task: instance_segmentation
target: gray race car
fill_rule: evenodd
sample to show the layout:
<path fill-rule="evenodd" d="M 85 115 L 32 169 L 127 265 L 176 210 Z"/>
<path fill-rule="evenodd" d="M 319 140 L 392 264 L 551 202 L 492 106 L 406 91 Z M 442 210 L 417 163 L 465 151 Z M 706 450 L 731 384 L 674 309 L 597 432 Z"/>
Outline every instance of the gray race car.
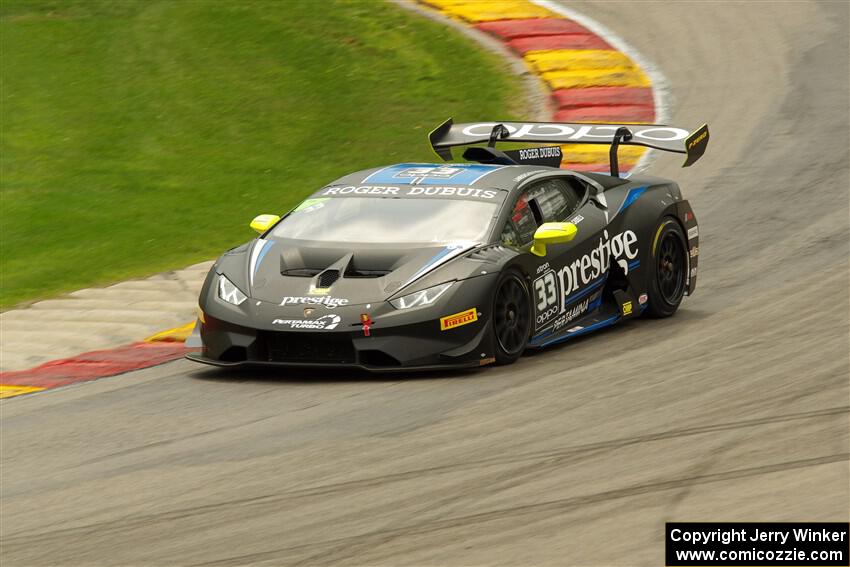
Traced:
<path fill-rule="evenodd" d="M 431 147 L 445 160 L 452 160 L 451 147 L 469 146 L 462 156 L 471 163 L 453 164 L 404 163 L 352 173 L 320 189 L 283 217 L 261 214 L 250 224 L 261 236 L 222 255 L 209 272 L 201 292 L 198 325 L 202 349 L 187 358 L 217 366 L 260 365 L 354 367 L 377 371 L 463 367 L 514 363 L 527 348 L 542 348 L 639 315 L 665 317 L 674 314 L 684 296 L 695 292 L 698 261 L 698 225 L 692 209 L 675 182 L 647 176 L 619 177 L 616 147 L 629 144 L 683 153 L 689 166 L 703 154 L 708 142 L 707 125 L 692 132 L 669 126 L 500 122 L 455 124 L 449 119 L 430 134 Z M 495 146 L 503 142 L 538 143 L 610 143 L 611 174 L 583 173 L 560 168 L 561 148 L 556 145 L 502 151 Z"/>

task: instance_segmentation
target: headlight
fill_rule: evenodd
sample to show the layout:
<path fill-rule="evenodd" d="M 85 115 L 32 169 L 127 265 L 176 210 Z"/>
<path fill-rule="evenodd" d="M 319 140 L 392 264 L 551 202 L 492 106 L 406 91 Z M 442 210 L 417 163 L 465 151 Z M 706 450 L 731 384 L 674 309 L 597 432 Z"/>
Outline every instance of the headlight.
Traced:
<path fill-rule="evenodd" d="M 238 306 L 246 300 L 247 296 L 242 292 L 228 279 L 223 275 L 219 274 L 218 291 L 218 297 L 227 303 Z"/>
<path fill-rule="evenodd" d="M 391 305 L 397 309 L 406 309 L 433 304 L 439 297 L 449 289 L 454 282 L 449 282 L 419 291 L 413 293 L 396 299 L 390 300 Z"/>

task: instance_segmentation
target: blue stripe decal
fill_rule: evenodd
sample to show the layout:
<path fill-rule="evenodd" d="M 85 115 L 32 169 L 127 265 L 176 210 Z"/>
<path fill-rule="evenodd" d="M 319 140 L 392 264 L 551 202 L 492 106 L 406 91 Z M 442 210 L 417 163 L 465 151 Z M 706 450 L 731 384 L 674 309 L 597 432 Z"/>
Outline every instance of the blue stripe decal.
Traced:
<path fill-rule="evenodd" d="M 455 249 L 456 248 L 445 247 L 423 265 L 407 282 L 411 282 L 418 278 L 423 273 L 428 270 L 428 268 Z"/>
<path fill-rule="evenodd" d="M 539 340 L 548 336 L 554 333 L 554 329 L 550 328 L 550 329 L 533 337 L 530 341 L 532 343 L 535 341 Z"/>
<path fill-rule="evenodd" d="M 575 320 L 577 321 L 586 316 L 591 312 L 600 306 L 602 302 L 602 298 L 600 296 L 588 305 L 587 310 L 580 316 Z M 553 334 L 555 332 L 554 328 L 550 328 L 550 329 L 535 336 L 529 342 L 532 343 Z"/>
<path fill-rule="evenodd" d="M 622 212 L 637 200 L 646 190 L 647 186 L 641 186 L 630 190 L 618 212 L 618 214 Z"/>
<path fill-rule="evenodd" d="M 262 260 L 266 254 L 270 249 L 273 242 L 271 241 L 266 241 L 263 246 L 258 256 L 255 264 L 254 269 L 253 275 L 256 275 L 260 264 Z"/>
<path fill-rule="evenodd" d="M 373 177 L 378 176 L 387 170 L 395 166 L 388 166 L 383 168 L 382 168 L 377 171 L 374 172 L 365 178 L 363 179 L 361 183 L 366 183 L 372 179 Z"/>
<path fill-rule="evenodd" d="M 364 179 L 362 183 L 373 183 L 431 185 L 471 185 L 485 175 L 504 167 L 500 165 L 466 164 L 437 164 L 405 163 L 391 166 L 375 172 Z"/>
<path fill-rule="evenodd" d="M 448 245 L 430 259 L 400 287 L 395 291 L 400 291 L 430 271 L 443 264 L 448 262 L 476 246 L 475 242 L 470 241 L 466 242 L 458 242 Z"/>
<path fill-rule="evenodd" d="M 640 266 L 640 260 L 638 259 L 633 261 L 628 264 L 629 271 L 631 271 L 635 269 Z"/>
<path fill-rule="evenodd" d="M 616 315 L 609 318 L 564 336 L 542 344 L 540 347 L 544 347 L 562 342 L 585 333 L 610 325 L 620 319 L 620 315 Z"/>
<path fill-rule="evenodd" d="M 576 293 L 570 296 L 565 299 L 565 305 L 583 297 L 588 294 L 601 285 L 605 282 L 607 278 L 607 273 L 605 276 L 593 283 L 583 290 Z"/>

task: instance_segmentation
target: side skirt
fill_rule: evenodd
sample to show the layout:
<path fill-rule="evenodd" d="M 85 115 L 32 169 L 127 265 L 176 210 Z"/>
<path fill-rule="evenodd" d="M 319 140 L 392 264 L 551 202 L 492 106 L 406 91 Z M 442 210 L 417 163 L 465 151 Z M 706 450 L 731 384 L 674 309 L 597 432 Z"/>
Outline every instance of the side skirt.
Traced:
<path fill-rule="evenodd" d="M 571 325 L 558 332 L 529 343 L 529 348 L 540 349 L 564 342 L 575 337 L 583 335 L 596 330 L 616 324 L 622 320 L 639 316 L 645 309 L 647 305 L 639 305 L 637 301 L 633 301 L 625 292 L 615 292 L 615 298 L 619 303 L 604 303 L 601 309 L 576 321 Z M 631 302 L 631 311 L 625 312 L 624 305 L 627 300 Z M 616 296 L 622 293 L 622 298 Z"/>

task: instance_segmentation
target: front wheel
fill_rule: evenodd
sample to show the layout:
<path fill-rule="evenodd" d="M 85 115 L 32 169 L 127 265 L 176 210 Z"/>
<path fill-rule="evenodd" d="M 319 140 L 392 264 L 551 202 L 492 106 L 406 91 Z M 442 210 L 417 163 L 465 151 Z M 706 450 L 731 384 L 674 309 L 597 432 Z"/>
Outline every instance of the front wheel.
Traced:
<path fill-rule="evenodd" d="M 652 254 L 653 265 L 649 272 L 647 316 L 658 318 L 671 316 L 678 308 L 683 298 L 686 287 L 688 263 L 688 251 L 684 232 L 679 223 L 667 216 L 661 222 L 656 232 L 657 235 L 653 243 Z"/>
<path fill-rule="evenodd" d="M 493 325 L 496 342 L 496 363 L 500 365 L 512 364 L 523 354 L 529 339 L 531 330 L 531 309 L 527 285 L 522 277 L 516 272 L 509 272 L 500 278 L 494 297 L 493 318 Z"/>

